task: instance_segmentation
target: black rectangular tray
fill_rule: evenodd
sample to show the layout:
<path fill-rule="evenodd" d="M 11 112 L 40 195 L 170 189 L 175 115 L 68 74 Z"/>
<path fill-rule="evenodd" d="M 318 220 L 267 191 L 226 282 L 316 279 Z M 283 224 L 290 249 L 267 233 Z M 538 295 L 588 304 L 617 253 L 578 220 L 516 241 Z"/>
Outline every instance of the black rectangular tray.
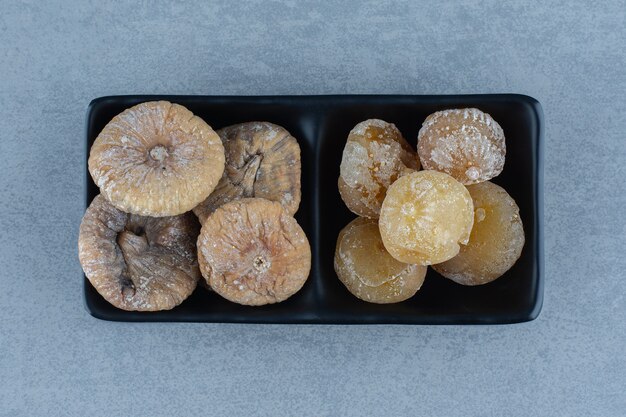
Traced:
<path fill-rule="evenodd" d="M 296 217 L 309 238 L 312 248 L 312 268 L 309 279 L 301 291 L 282 303 L 260 307 L 238 306 L 199 286 L 189 299 L 173 310 L 158 312 L 129 312 L 118 309 L 106 302 L 84 277 L 84 292 L 87 310 L 95 317 L 113 321 L 291 323 L 366 324 L 503 324 L 534 320 L 541 310 L 543 294 L 543 117 L 540 104 L 531 97 L 513 94 L 467 95 L 423 96 L 414 95 L 268 96 L 115 96 L 97 98 L 89 104 L 87 119 L 87 154 L 93 142 L 106 123 L 123 110 L 144 101 L 166 100 L 184 105 L 216 129 L 232 124 L 249 121 L 268 121 L 284 126 L 299 141 L 302 152 L 302 201 Z M 337 187 L 341 155 L 348 133 L 358 122 L 371 118 L 379 118 L 395 124 L 415 148 L 418 130 L 427 115 L 437 110 L 460 107 L 476 107 L 491 114 L 501 125 L 506 135 L 507 154 L 504 172 L 492 181 L 503 186 L 519 205 L 526 236 L 526 243 L 520 259 L 503 277 L 489 284 L 476 287 L 465 287 L 443 278 L 430 268 L 422 289 L 412 298 L 402 303 L 383 305 L 366 303 L 352 296 L 339 281 L 333 269 L 334 248 L 339 231 L 355 217 L 342 202 Z M 99 193 L 87 172 L 86 206 Z"/>

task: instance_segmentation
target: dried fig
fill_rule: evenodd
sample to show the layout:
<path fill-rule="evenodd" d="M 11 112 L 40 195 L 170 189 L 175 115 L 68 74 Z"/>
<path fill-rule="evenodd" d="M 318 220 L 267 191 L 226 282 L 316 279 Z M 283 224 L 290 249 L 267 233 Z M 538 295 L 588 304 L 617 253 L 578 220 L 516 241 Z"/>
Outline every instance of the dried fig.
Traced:
<path fill-rule="evenodd" d="M 208 198 L 193 210 L 203 224 L 207 217 L 221 205 L 237 199 L 257 197 L 279 202 L 289 214 L 294 215 L 298 209 L 301 197 L 300 185 L 301 179 L 301 171 L 300 148 L 296 139 L 283 127 L 267 122 L 248 122 L 227 127 L 216 131 L 224 144 L 226 161 L 224 173 L 218 185 Z"/>
<path fill-rule="evenodd" d="M 102 195 L 117 208 L 128 213 L 157 217 L 177 215 L 190 210 L 205 199 L 214 189 L 223 173 L 224 165 L 224 150 L 217 134 L 206 123 L 183 106 L 164 101 L 142 103 L 126 110 L 113 118 L 97 137 L 91 149 L 88 163 L 91 176 L 100 189 Z"/>
<path fill-rule="evenodd" d="M 149 311 L 168 310 L 178 305 L 188 297 L 195 288 L 200 275 L 197 262 L 195 241 L 198 234 L 199 225 L 192 213 L 170 217 L 154 218 L 127 214 L 117 209 L 102 196 L 98 194 L 87 210 L 80 225 L 79 240 L 79 258 L 85 274 L 94 287 L 109 303 L 123 310 L 136 311 Z"/>
<path fill-rule="evenodd" d="M 293 217 L 289 215 L 281 204 L 264 199 L 255 198 L 237 200 L 225 204 L 215 210 L 204 222 L 198 241 L 198 255 L 201 272 L 213 290 L 228 300 L 245 305 L 261 305 L 283 301 L 298 291 L 304 284 L 309 274 L 311 263 L 311 251 L 306 235 Z"/>

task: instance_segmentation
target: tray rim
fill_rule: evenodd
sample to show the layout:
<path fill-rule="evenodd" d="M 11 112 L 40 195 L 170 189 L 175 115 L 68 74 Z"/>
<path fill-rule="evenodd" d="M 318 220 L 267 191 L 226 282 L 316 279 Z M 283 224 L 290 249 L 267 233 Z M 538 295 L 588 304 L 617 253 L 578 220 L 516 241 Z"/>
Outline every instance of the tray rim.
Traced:
<path fill-rule="evenodd" d="M 83 272 L 83 306 L 92 317 L 102 320 L 118 322 L 197 323 L 285 324 L 338 325 L 502 325 L 522 323 L 535 320 L 539 315 L 543 307 L 545 278 L 544 229 L 544 148 L 545 120 L 541 103 L 532 96 L 515 93 L 495 93 L 481 94 L 471 93 L 469 94 L 318 94 L 258 95 L 132 94 L 108 95 L 97 97 L 91 100 L 87 106 L 84 129 L 84 138 L 86 142 L 86 156 L 84 164 L 85 191 L 84 196 L 85 209 L 89 204 L 89 184 L 91 180 L 88 168 L 89 138 L 89 127 L 94 108 L 104 103 L 130 99 L 139 102 L 158 100 L 176 101 L 180 99 L 187 100 L 249 101 L 255 103 L 283 99 L 322 102 L 326 100 L 344 101 L 357 100 L 407 100 L 405 101 L 444 99 L 457 100 L 488 99 L 498 102 L 518 101 L 528 106 L 534 112 L 536 141 L 535 154 L 536 167 L 534 188 L 535 198 L 534 208 L 536 215 L 534 227 L 536 249 L 535 253 L 537 277 L 534 294 L 534 304 L 528 309 L 520 310 L 515 314 L 511 314 L 504 318 L 493 320 L 483 317 L 468 318 L 461 315 L 451 315 L 441 316 L 441 320 L 430 318 L 422 322 L 414 322 L 402 321 L 401 317 L 385 317 L 375 322 L 353 320 L 331 321 L 313 311 L 310 318 L 285 319 L 280 321 L 247 319 L 213 320 L 187 318 L 180 320 L 175 317 L 161 320 L 148 319 L 152 313 L 124 312 L 134 317 L 125 321 L 93 309 L 87 294 L 90 284 Z M 145 319 L 137 318 L 145 315 Z"/>

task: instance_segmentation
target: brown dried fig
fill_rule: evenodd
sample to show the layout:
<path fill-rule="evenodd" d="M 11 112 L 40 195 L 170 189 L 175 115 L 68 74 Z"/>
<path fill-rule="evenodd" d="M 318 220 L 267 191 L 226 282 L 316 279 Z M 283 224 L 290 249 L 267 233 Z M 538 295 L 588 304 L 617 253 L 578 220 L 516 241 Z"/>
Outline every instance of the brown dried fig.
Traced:
<path fill-rule="evenodd" d="M 92 202 L 84 215 L 79 232 L 79 258 L 86 276 L 99 293 L 111 304 L 123 310 L 136 311 L 154 311 L 171 309 L 185 300 L 194 290 L 200 275 L 197 263 L 195 243 L 199 226 L 192 213 L 171 217 L 154 218 L 127 214 L 117 209 L 99 194 Z"/>
<path fill-rule="evenodd" d="M 190 210 L 205 199 L 214 189 L 223 173 L 224 165 L 224 150 L 217 134 L 206 123 L 183 106 L 164 101 L 142 103 L 126 110 L 113 118 L 97 137 L 90 151 L 89 170 L 102 195 L 117 208 L 128 213 L 157 217 L 177 215 Z"/>
<path fill-rule="evenodd" d="M 301 179 L 301 171 L 300 148 L 296 139 L 283 127 L 267 122 L 248 122 L 227 127 L 217 131 L 225 149 L 226 163 L 223 175 L 218 185 L 208 198 L 193 210 L 202 223 L 218 207 L 228 202 L 243 198 L 257 197 L 279 202 L 289 214 L 294 215 L 298 209 L 301 197 L 300 185 Z"/>
<path fill-rule="evenodd" d="M 220 207 L 204 221 L 198 241 L 198 258 L 201 272 L 213 290 L 228 300 L 245 305 L 261 305 L 283 301 L 298 291 L 304 284 L 309 274 L 311 263 L 311 251 L 306 235 L 293 217 L 289 215 L 281 204 L 264 199 L 254 198 L 233 201 Z"/>

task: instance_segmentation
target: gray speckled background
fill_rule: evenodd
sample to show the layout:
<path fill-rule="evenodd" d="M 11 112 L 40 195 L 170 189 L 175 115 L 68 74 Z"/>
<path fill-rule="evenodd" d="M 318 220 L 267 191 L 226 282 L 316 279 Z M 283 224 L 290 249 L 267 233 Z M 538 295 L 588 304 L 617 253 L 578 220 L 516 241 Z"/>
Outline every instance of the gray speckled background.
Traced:
<path fill-rule="evenodd" d="M 626 255 L 626 185 L 626 6 L 622 0 L 591 7 L 580 1 L 557 7 L 527 0 L 504 6 L 498 1 L 463 1 L 429 5 L 411 1 L 321 2 L 302 7 L 297 1 L 199 2 L 193 8 L 172 2 L 138 1 L 123 5 L 91 0 L 78 3 L 1 0 L 0 5 L 0 416 L 64 415 L 272 415 L 574 416 L 622 416 L 626 414 Z M 485 327 L 208 325 L 204 324 L 128 324 L 99 321 L 89 316 L 83 306 L 81 269 L 77 259 L 77 231 L 83 211 L 84 126 L 87 103 L 96 96 L 133 93 L 215 94 L 421 93 L 484 93 L 515 92 L 535 96 L 543 105 L 546 119 L 545 200 L 546 287 L 543 313 L 536 321 L 518 325 Z"/>

